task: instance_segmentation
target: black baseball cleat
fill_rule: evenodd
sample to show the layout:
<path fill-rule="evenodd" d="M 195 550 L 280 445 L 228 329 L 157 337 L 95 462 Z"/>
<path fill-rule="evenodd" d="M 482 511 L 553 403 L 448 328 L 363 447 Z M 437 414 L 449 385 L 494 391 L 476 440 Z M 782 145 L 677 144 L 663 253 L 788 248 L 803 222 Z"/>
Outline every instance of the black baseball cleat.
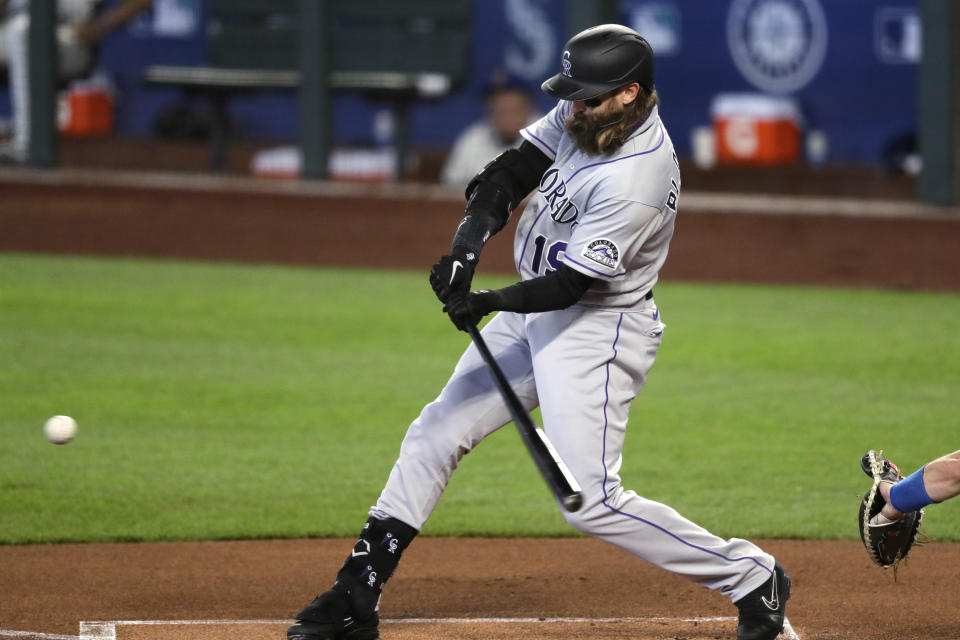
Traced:
<path fill-rule="evenodd" d="M 333 588 L 322 594 L 295 616 L 298 621 L 287 629 L 287 640 L 377 640 L 379 636 L 378 628 L 379 618 L 376 612 L 363 618 L 356 616 L 352 610 L 348 588 L 338 582 Z"/>
<path fill-rule="evenodd" d="M 776 562 L 773 576 L 765 583 L 735 603 L 739 610 L 739 621 L 737 631 L 737 640 L 774 640 L 782 631 L 784 624 L 786 602 L 790 596 L 791 582 L 780 563 Z"/>
<path fill-rule="evenodd" d="M 870 450 L 861 458 L 861 468 L 866 475 L 874 479 L 878 477 L 880 480 L 892 483 L 898 483 L 903 477 L 898 467 L 884 456 L 882 451 Z"/>

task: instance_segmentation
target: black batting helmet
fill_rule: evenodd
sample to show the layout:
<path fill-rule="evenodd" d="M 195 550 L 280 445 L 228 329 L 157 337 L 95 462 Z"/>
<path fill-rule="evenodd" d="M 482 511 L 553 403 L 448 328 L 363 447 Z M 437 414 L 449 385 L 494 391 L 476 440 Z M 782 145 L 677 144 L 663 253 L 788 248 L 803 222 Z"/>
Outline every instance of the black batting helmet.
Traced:
<path fill-rule="evenodd" d="M 541 84 L 541 89 L 550 96 L 565 100 L 587 100 L 634 81 L 649 92 L 653 91 L 654 83 L 653 52 L 648 42 L 632 29 L 616 24 L 604 24 L 587 29 L 574 36 L 565 44 L 561 60 L 562 70 Z"/>

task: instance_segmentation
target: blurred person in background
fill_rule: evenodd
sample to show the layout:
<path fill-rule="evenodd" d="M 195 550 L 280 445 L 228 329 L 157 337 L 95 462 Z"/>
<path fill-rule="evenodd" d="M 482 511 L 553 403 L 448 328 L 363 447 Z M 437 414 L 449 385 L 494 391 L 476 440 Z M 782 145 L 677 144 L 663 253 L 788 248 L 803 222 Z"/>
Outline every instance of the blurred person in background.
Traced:
<path fill-rule="evenodd" d="M 93 48 L 111 31 L 125 24 L 153 4 L 153 0 L 119 0 L 105 8 L 100 0 L 57 0 L 57 21 L 56 40 L 58 51 L 58 68 L 61 80 L 79 77 L 89 72 L 94 56 Z M 27 159 L 30 141 L 29 50 L 30 0 L 0 0 L 0 13 L 3 17 L 3 26 L 0 30 L 0 62 L 7 64 L 13 116 L 11 140 L 0 146 L 0 162 L 21 163 Z"/>
<path fill-rule="evenodd" d="M 485 117 L 471 125 L 458 136 L 443 169 L 442 180 L 445 184 L 464 187 L 490 159 L 510 148 L 517 147 L 522 141 L 520 130 L 539 119 L 540 115 L 536 112 L 528 85 L 523 79 L 502 70 L 497 70 L 484 90 L 485 102 Z"/>

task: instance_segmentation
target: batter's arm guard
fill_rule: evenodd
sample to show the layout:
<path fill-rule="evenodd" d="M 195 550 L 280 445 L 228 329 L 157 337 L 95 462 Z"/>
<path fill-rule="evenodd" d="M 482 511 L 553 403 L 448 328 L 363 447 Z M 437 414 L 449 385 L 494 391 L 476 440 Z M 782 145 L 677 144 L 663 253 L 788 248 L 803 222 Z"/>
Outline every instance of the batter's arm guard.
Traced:
<path fill-rule="evenodd" d="M 552 160 L 530 142 L 524 140 L 519 148 L 506 150 L 485 166 L 471 181 L 466 188 L 465 196 L 468 201 L 472 198 L 477 188 L 485 182 L 492 182 L 504 188 L 510 198 L 510 207 L 514 208 L 539 182 L 543 174 L 552 165 Z"/>
<path fill-rule="evenodd" d="M 513 209 L 539 182 L 543 173 L 553 162 L 537 148 L 525 140 L 520 148 L 507 150 L 485 166 L 469 184 L 465 193 L 467 200 L 465 215 L 455 234 L 450 252 L 439 259 L 430 271 L 430 283 L 439 300 L 447 304 L 453 295 L 468 292 L 481 251 L 487 241 L 504 227 Z"/>
<path fill-rule="evenodd" d="M 468 256 L 472 253 L 474 265 L 486 241 L 504 227 L 512 211 L 537 184 L 552 161 L 536 147 L 525 140 L 519 149 L 510 149 L 502 153 L 484 167 L 467 186 L 465 193 L 467 200 L 465 216 L 459 226 L 452 243 L 453 252 Z"/>

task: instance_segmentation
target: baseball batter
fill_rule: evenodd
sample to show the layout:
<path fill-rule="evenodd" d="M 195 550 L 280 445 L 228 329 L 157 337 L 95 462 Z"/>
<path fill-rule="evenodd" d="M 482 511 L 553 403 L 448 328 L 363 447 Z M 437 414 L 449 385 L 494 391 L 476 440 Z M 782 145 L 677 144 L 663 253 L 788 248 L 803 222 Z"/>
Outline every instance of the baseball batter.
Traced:
<path fill-rule="evenodd" d="M 575 529 L 609 542 L 652 563 L 729 596 L 739 609 L 738 639 L 773 639 L 781 632 L 791 582 L 775 559 L 745 539 L 721 539 L 667 507 L 623 488 L 618 475 L 630 403 L 642 388 L 666 328 L 652 294 L 672 236 L 681 186 L 680 171 L 672 143 L 658 112 L 651 47 L 638 33 L 618 25 L 603 25 L 583 31 L 565 44 L 559 73 L 543 83 L 542 90 L 560 100 L 554 110 L 521 132 L 526 142 L 491 161 L 467 187 L 467 207 L 450 249 L 431 270 L 430 283 L 456 326 L 463 330 L 491 312 L 500 311 L 481 332 L 526 409 L 540 406 L 545 430 L 584 492 L 582 509 L 564 515 Z M 290 640 L 378 638 L 377 606 L 383 584 L 392 573 L 403 550 L 429 518 L 461 457 L 489 434 L 510 421 L 509 413 L 474 345 L 465 351 L 443 391 L 410 426 L 387 484 L 333 587 L 300 612 L 287 634 Z M 532 191 L 514 239 L 514 259 L 522 281 L 498 291 L 469 291 L 470 283 L 484 243 L 504 226 L 512 209 Z"/>

